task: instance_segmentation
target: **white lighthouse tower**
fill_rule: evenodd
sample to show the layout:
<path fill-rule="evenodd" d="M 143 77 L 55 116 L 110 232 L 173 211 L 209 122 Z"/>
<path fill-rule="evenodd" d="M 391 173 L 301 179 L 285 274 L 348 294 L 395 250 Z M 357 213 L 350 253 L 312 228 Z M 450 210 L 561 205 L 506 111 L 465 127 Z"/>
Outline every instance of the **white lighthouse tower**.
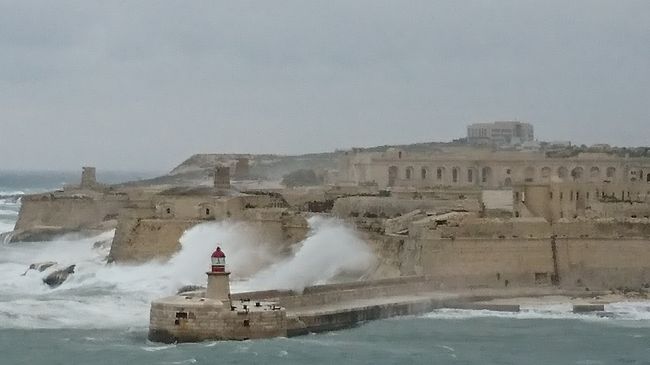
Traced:
<path fill-rule="evenodd" d="M 207 298 L 221 301 L 230 306 L 230 291 L 229 278 L 230 272 L 226 272 L 226 256 L 219 246 L 211 255 L 211 271 L 207 272 L 208 278 L 208 282 L 206 296 Z"/>

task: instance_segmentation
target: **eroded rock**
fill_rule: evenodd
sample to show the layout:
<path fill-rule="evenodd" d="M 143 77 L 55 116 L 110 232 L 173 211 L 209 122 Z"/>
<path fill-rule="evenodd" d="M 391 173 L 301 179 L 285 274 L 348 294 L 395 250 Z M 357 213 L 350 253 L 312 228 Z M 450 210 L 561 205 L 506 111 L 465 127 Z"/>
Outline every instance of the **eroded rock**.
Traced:
<path fill-rule="evenodd" d="M 67 267 L 53 272 L 43 279 L 43 282 L 52 288 L 56 288 L 66 281 L 70 274 L 74 273 L 76 265 L 71 265 Z"/>

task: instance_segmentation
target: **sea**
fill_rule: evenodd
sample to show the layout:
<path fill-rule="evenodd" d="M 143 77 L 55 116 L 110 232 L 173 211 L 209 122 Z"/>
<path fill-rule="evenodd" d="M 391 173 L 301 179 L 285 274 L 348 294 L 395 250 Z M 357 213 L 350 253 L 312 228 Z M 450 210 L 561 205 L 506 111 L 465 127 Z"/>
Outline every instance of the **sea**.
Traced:
<path fill-rule="evenodd" d="M 594 314 L 573 314 L 568 303 L 531 305 L 516 314 L 466 310 L 439 310 L 421 315 L 368 322 L 346 330 L 294 337 L 232 342 L 207 342 L 192 344 L 160 344 L 147 341 L 149 304 L 152 299 L 174 293 L 182 285 L 203 283 L 208 254 L 217 240 L 223 242 L 231 264 L 246 273 L 233 281 L 233 291 L 278 287 L 298 288 L 308 285 L 326 282 L 342 272 L 350 273 L 373 264 L 371 254 L 350 228 L 330 220 L 317 219 L 310 221 L 314 228 L 309 238 L 296 247 L 291 257 L 281 259 L 244 225 L 234 222 L 211 223 L 191 229 L 181 239 L 182 249 L 167 262 L 154 261 L 139 265 L 107 264 L 106 258 L 114 232 L 108 231 L 94 237 L 67 235 L 45 242 L 9 243 L 8 238 L 18 216 L 22 195 L 56 189 L 79 180 L 78 174 L 65 172 L 0 172 L 0 252 L 0 364 L 390 364 L 650 364 L 650 303 L 634 301 L 609 304 L 605 309 L 611 314 L 605 318 Z M 60 266 L 76 264 L 76 272 L 58 288 L 50 288 L 41 281 L 48 271 L 27 270 L 30 263 L 54 261 Z M 126 172 L 98 176 L 105 181 L 116 182 L 144 177 Z M 258 270 L 244 270 L 253 264 Z M 349 252 L 342 259 L 339 252 Z"/>

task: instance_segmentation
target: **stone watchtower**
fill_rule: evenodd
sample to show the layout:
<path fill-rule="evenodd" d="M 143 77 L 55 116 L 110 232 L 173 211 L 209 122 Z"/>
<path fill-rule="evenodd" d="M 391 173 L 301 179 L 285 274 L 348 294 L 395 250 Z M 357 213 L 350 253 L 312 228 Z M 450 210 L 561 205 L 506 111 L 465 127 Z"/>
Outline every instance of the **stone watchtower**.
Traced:
<path fill-rule="evenodd" d="M 80 188 L 83 189 L 92 189 L 96 187 L 97 186 L 96 173 L 96 168 L 94 167 L 82 167 L 82 174 Z"/>
<path fill-rule="evenodd" d="M 218 189 L 231 189 L 230 180 L 230 168 L 227 166 L 217 166 L 214 173 L 214 187 Z"/>
<path fill-rule="evenodd" d="M 235 170 L 234 175 L 236 179 L 243 179 L 247 178 L 250 174 L 250 166 L 249 159 L 244 157 L 239 157 L 235 166 Z"/>

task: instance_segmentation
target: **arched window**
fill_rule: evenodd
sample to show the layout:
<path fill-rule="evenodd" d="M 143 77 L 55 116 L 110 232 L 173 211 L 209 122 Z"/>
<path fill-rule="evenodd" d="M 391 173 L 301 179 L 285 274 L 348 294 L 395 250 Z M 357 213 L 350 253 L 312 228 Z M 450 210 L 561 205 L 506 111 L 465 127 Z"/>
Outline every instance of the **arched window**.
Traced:
<path fill-rule="evenodd" d="M 473 169 L 468 169 L 467 172 L 467 181 L 470 183 L 474 182 L 473 181 Z"/>
<path fill-rule="evenodd" d="M 557 174 L 559 178 L 564 179 L 567 177 L 568 173 L 568 169 L 565 167 L 559 167 L 557 171 Z"/>
<path fill-rule="evenodd" d="M 646 181 L 650 183 L 650 172 L 647 176 L 647 177 Z"/>
<path fill-rule="evenodd" d="M 600 176 L 600 171 L 599 167 L 595 166 L 592 166 L 590 170 L 590 177 L 593 178 L 599 178 Z"/>
<path fill-rule="evenodd" d="M 616 172 L 616 168 L 612 167 L 608 167 L 606 171 L 606 174 L 607 178 L 612 178 L 614 177 Z"/>
<path fill-rule="evenodd" d="M 441 180 L 443 179 L 443 175 L 444 169 L 439 167 L 438 169 L 437 167 L 436 176 L 437 180 Z"/>
<path fill-rule="evenodd" d="M 487 183 L 489 178 L 491 177 L 491 168 L 489 167 L 483 167 L 481 171 L 481 179 L 482 183 Z"/>
<path fill-rule="evenodd" d="M 388 170 L 388 186 L 394 186 L 396 181 L 397 180 L 399 171 L 397 166 L 390 166 Z"/>
<path fill-rule="evenodd" d="M 453 183 L 457 183 L 458 181 L 458 168 L 454 167 L 452 170 L 452 179 Z"/>
<path fill-rule="evenodd" d="M 551 168 L 549 167 L 543 167 L 541 170 L 541 177 L 546 179 L 550 178 L 551 174 Z"/>
<path fill-rule="evenodd" d="M 571 175 L 574 181 L 576 181 L 581 180 L 583 175 L 584 169 L 581 167 L 577 167 L 572 170 Z"/>
<path fill-rule="evenodd" d="M 421 179 L 424 180 L 427 178 L 427 169 L 424 167 L 422 167 L 421 170 Z"/>
<path fill-rule="evenodd" d="M 412 179 L 413 173 L 413 167 L 407 167 L 405 173 L 405 178 L 408 180 Z"/>

